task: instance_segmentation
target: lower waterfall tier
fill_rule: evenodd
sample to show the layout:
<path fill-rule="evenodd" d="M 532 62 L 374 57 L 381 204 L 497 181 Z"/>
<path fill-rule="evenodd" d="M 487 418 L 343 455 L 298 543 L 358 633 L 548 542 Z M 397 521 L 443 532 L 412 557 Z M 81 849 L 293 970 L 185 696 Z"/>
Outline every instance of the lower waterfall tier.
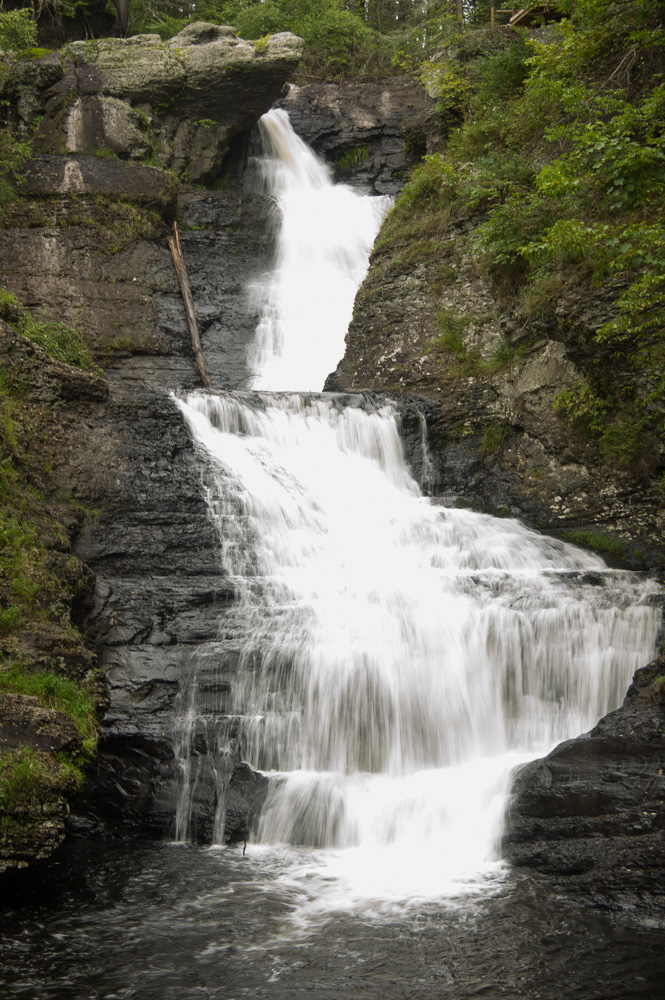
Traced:
<path fill-rule="evenodd" d="M 384 869 L 401 872 L 384 891 L 408 894 L 404 857 L 413 854 L 414 837 L 423 852 L 439 850 L 447 858 L 437 877 L 426 875 L 431 893 L 443 892 L 449 882 L 495 866 L 511 768 L 588 728 L 620 702 L 635 670 L 652 656 L 660 624 L 658 586 L 647 576 L 609 568 L 599 557 L 527 529 L 517 522 L 435 505 L 423 498 L 405 463 L 399 437 L 398 414 L 392 407 L 329 396 L 269 394 L 195 394 L 179 403 L 200 453 L 207 503 L 218 532 L 220 568 L 236 592 L 235 605 L 220 619 L 218 639 L 193 651 L 179 699 L 177 749 L 183 772 L 177 835 L 186 840 L 200 825 L 202 766 L 213 776 L 214 839 L 224 841 L 227 787 L 238 755 L 270 776 L 270 788 L 255 834 L 263 841 L 369 852 L 366 857 L 384 855 Z M 417 883 L 417 866 L 406 864 Z"/>

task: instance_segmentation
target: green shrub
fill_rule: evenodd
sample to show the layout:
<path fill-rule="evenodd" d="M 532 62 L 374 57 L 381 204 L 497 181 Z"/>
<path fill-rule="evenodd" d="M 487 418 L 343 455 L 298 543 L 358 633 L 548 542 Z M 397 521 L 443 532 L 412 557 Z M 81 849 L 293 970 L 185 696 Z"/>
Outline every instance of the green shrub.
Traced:
<path fill-rule="evenodd" d="M 14 605 L 5 608 L 0 611 L 0 636 L 6 635 L 21 627 L 23 620 L 23 614 L 20 608 Z"/>
<path fill-rule="evenodd" d="M 37 40 L 37 25 L 30 7 L 7 11 L 0 11 L 0 49 L 10 53 L 19 53 L 24 50 L 35 48 Z"/>
<path fill-rule="evenodd" d="M 483 431 L 480 449 L 482 456 L 487 457 L 495 453 L 501 449 L 509 437 L 511 432 L 510 426 L 502 423 L 493 423 L 486 426 Z"/>
<path fill-rule="evenodd" d="M 361 145 L 338 153 L 335 157 L 335 166 L 341 170 L 350 170 L 368 160 L 369 156 L 369 152 L 367 146 Z"/>

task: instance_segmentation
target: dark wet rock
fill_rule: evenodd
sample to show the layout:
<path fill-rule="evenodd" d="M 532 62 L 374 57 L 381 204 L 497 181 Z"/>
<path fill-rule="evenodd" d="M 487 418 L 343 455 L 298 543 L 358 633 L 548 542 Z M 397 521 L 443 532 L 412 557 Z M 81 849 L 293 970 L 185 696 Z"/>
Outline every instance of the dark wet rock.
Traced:
<path fill-rule="evenodd" d="M 49 226 L 0 228 L 0 257 L 4 262 L 2 281 L 28 306 L 81 329 L 97 353 L 109 379 L 118 379 L 132 387 L 148 384 L 169 389 L 192 389 L 200 386 L 200 378 L 191 349 L 183 303 L 166 240 L 168 229 L 164 225 L 161 241 L 143 232 L 144 220 L 127 220 L 134 228 L 133 238 L 128 240 L 124 215 L 115 220 L 111 209 L 83 196 L 49 207 Z M 268 206 L 262 196 L 246 194 L 236 181 L 227 192 L 182 191 L 178 201 L 183 252 L 192 285 L 204 353 L 214 388 L 244 388 L 248 374 L 245 353 L 258 317 L 247 305 L 246 284 L 268 268 L 274 237 L 267 223 Z M 137 170 L 151 169 L 117 162 L 117 166 Z M 33 205 L 34 213 L 47 211 L 38 203 Z M 84 216 L 85 225 L 76 222 Z"/>
<path fill-rule="evenodd" d="M 226 819 L 226 838 L 230 843 L 248 839 L 253 829 L 254 822 L 259 813 L 268 793 L 269 779 L 264 775 L 252 770 L 245 762 L 239 762 L 234 768 L 226 793 L 225 801 Z"/>
<path fill-rule="evenodd" d="M 512 865 L 542 876 L 577 903 L 665 926 L 665 857 L 662 850 L 665 833 L 665 711 L 659 699 L 657 679 L 665 675 L 665 656 L 636 672 L 622 707 L 604 717 L 592 731 L 560 745 L 545 758 L 523 766 L 515 776 L 502 849 Z"/>
<path fill-rule="evenodd" d="M 394 77 L 374 83 L 315 83 L 299 86 L 291 84 L 287 95 L 280 103 L 287 111 L 294 130 L 318 153 L 333 165 L 338 179 L 363 186 L 375 194 L 395 194 L 400 189 L 409 170 L 426 151 L 431 151 L 439 140 L 434 112 L 434 102 L 416 81 L 407 77 Z"/>

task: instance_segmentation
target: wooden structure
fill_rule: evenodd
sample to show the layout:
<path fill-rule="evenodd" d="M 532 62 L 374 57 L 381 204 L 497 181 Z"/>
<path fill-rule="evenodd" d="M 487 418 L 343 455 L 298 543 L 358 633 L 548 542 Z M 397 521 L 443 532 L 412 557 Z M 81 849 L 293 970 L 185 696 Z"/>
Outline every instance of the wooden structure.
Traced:
<path fill-rule="evenodd" d="M 496 8 L 491 5 L 491 28 L 495 29 L 499 20 L 502 26 L 512 28 L 517 27 L 534 28 L 543 26 L 548 22 L 561 20 L 563 16 L 555 3 L 546 1 L 519 9 L 515 7 L 507 8 Z"/>

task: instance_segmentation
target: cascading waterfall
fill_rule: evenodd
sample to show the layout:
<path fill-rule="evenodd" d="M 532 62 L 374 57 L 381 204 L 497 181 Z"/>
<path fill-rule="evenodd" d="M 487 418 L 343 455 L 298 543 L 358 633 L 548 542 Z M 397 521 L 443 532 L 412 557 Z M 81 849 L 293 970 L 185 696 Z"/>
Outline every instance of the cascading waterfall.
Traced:
<path fill-rule="evenodd" d="M 352 315 L 355 294 L 367 270 L 370 251 L 391 198 L 363 196 L 347 186 L 332 183 L 329 170 L 293 132 L 286 111 L 273 110 L 260 119 L 261 155 L 252 160 L 252 185 L 267 192 L 273 200 L 279 223 L 276 267 L 249 288 L 252 307 L 262 315 L 248 358 L 252 389 L 297 390 L 322 387 L 325 377 L 335 368 L 344 352 L 344 337 Z"/>
<path fill-rule="evenodd" d="M 423 498 L 405 463 L 395 409 L 367 398 L 259 391 L 220 395 L 195 393 L 178 402 L 202 457 L 209 507 L 219 526 L 222 565 L 239 597 L 221 624 L 219 641 L 200 649 L 183 705 L 179 737 L 185 777 L 179 811 L 179 834 L 186 837 L 198 784 L 188 749 L 201 726 L 222 790 L 231 740 L 241 747 L 244 759 L 273 777 L 257 835 L 259 842 L 323 848 L 316 863 L 325 872 L 328 897 L 339 907 L 342 897 L 329 887 L 341 885 L 346 906 L 357 899 L 430 897 L 471 891 L 496 867 L 496 848 L 512 767 L 581 732 L 620 703 L 634 670 L 652 657 L 661 619 L 657 585 L 645 576 L 608 568 L 600 558 L 527 529 L 516 521 L 438 506 Z M 297 297 L 289 267 L 301 260 L 300 293 L 327 279 L 327 253 L 291 220 L 290 211 L 312 215 L 309 185 L 331 185 L 321 166 L 289 130 L 286 115 L 272 112 L 267 121 L 273 147 L 267 165 L 279 192 L 286 191 L 279 254 L 254 352 L 260 383 L 279 388 L 296 380 L 322 379 L 338 360 L 345 328 L 329 331 L 305 302 L 303 316 L 294 317 Z M 343 234 L 353 228 L 339 206 L 330 245 L 322 234 L 326 220 L 317 217 L 310 228 L 337 259 L 356 258 L 343 250 Z M 224 810 L 222 793 L 213 836 L 222 842 Z M 290 359 L 308 351 L 313 357 L 301 368 Z M 358 283 L 365 266 L 350 267 Z M 358 216 L 358 196 L 347 212 Z"/>

